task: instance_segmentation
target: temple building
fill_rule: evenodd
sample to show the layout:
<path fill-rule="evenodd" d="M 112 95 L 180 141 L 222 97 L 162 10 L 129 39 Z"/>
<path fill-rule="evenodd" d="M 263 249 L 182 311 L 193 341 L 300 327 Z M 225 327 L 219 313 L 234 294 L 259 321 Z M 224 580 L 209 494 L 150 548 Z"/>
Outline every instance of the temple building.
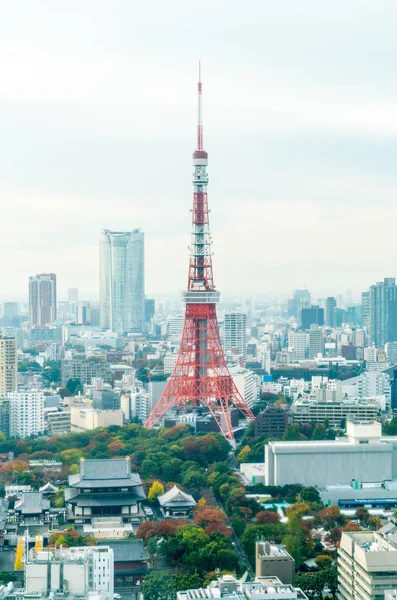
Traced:
<path fill-rule="evenodd" d="M 182 491 L 175 485 L 171 489 L 164 494 L 158 497 L 158 500 L 162 514 L 166 517 L 181 518 L 191 517 L 193 510 L 196 506 L 196 502 L 192 496 Z"/>
<path fill-rule="evenodd" d="M 145 516 L 140 504 L 146 497 L 139 474 L 131 472 L 131 465 L 129 457 L 111 460 L 104 459 L 80 460 L 80 472 L 69 476 L 69 488 L 65 488 L 65 500 L 68 508 L 67 513 L 67 519 L 77 524 L 101 522 L 103 523 L 107 520 L 117 521 L 121 525 L 131 523 L 139 523 L 144 520 Z"/>

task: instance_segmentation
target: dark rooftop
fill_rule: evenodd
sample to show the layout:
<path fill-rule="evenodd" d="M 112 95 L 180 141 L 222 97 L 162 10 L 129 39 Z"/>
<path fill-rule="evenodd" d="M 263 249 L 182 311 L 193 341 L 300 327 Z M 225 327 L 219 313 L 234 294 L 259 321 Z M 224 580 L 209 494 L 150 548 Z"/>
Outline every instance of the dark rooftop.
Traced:
<path fill-rule="evenodd" d="M 142 488 L 141 489 L 141 494 L 126 493 L 82 494 L 77 495 L 67 500 L 68 503 L 78 506 L 90 507 L 111 506 L 128 506 L 137 504 L 138 501 L 146 498 Z"/>
<path fill-rule="evenodd" d="M 127 562 L 131 561 L 148 560 L 150 556 L 144 546 L 143 540 L 110 540 L 106 542 L 106 545 L 113 549 L 114 555 L 114 562 Z"/>
<path fill-rule="evenodd" d="M 100 488 L 123 487 L 141 486 L 141 479 L 137 473 L 131 473 L 131 467 L 129 458 L 124 458 L 120 459 L 102 459 L 80 460 L 80 474 L 69 475 L 69 485 L 76 488 Z"/>

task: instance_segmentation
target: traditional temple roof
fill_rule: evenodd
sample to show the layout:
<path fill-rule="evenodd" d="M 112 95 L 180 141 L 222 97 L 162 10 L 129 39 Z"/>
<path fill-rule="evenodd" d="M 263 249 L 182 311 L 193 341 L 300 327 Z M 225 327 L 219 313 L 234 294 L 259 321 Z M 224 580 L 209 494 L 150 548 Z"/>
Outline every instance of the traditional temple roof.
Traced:
<path fill-rule="evenodd" d="M 113 549 L 114 555 L 114 562 L 126 562 L 145 561 L 149 559 L 149 553 L 144 547 L 143 540 L 110 540 L 106 542 L 106 545 Z"/>
<path fill-rule="evenodd" d="M 86 460 L 82 459 L 80 462 L 80 474 L 69 475 L 69 485 L 74 488 L 86 488 L 84 489 L 97 488 L 133 487 L 142 485 L 140 477 L 137 473 L 131 473 L 131 467 L 129 458 L 123 458 L 121 459 L 96 459 Z"/>
<path fill-rule="evenodd" d="M 88 494 L 79 494 L 66 500 L 69 504 L 73 504 L 77 506 L 84 507 L 116 506 L 129 506 L 137 504 L 138 501 L 146 498 L 146 497 L 142 489 L 142 495 L 139 496 L 133 493 L 108 493 L 100 494 L 102 493 Z"/>
<path fill-rule="evenodd" d="M 45 485 L 39 488 L 39 491 L 44 493 L 45 494 L 55 493 L 59 491 L 59 487 L 55 486 L 55 485 L 48 481 Z"/>
<path fill-rule="evenodd" d="M 16 512 L 19 512 L 24 515 L 35 514 L 40 514 L 45 511 L 50 509 L 50 501 L 43 498 L 43 494 L 39 490 L 34 492 L 28 492 L 23 494 L 21 499 L 16 502 L 14 507 Z"/>
<path fill-rule="evenodd" d="M 162 495 L 158 496 L 158 500 L 161 506 L 174 507 L 193 507 L 197 504 L 193 497 L 179 489 L 175 484 L 169 491 Z"/>

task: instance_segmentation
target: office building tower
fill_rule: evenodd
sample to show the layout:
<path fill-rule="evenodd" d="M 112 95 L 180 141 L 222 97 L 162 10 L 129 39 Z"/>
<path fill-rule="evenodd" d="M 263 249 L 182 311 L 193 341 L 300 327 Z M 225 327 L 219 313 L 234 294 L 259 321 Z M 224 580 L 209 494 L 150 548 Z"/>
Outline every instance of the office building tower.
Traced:
<path fill-rule="evenodd" d="M 309 341 L 309 334 L 300 332 L 290 332 L 288 338 L 288 351 L 292 351 L 293 353 L 294 360 L 303 360 L 307 357 Z"/>
<path fill-rule="evenodd" d="M 145 323 L 150 323 L 151 319 L 154 315 L 155 311 L 155 300 L 146 298 L 144 304 L 144 319 Z"/>
<path fill-rule="evenodd" d="M 5 326 L 12 326 L 13 324 L 13 320 L 15 320 L 15 317 L 18 317 L 18 303 L 16 302 L 4 302 L 3 305 L 3 315 L 1 320 L 1 324 Z"/>
<path fill-rule="evenodd" d="M 347 310 L 347 320 L 348 324 L 355 326 L 362 326 L 363 319 L 362 316 L 362 305 L 352 305 L 354 306 L 349 306 Z"/>
<path fill-rule="evenodd" d="M 247 354 L 247 316 L 245 313 L 237 312 L 230 312 L 225 313 L 224 322 L 224 346 L 225 352 L 231 352 L 242 357 L 243 361 L 242 361 L 245 365 Z"/>
<path fill-rule="evenodd" d="M 388 342 L 397 341 L 397 287 L 395 282 L 395 278 L 385 278 L 383 282 L 379 282 L 371 286 L 369 290 L 369 333 L 371 342 L 375 344 L 376 348 L 382 347 Z"/>
<path fill-rule="evenodd" d="M 370 323 L 370 296 L 369 291 L 364 291 L 366 292 L 362 292 L 361 298 L 362 298 L 361 306 L 362 318 L 362 326 L 368 331 L 369 331 Z"/>
<path fill-rule="evenodd" d="M 318 355 L 323 353 L 324 347 L 323 332 L 315 325 L 311 325 L 309 333 L 309 358 L 312 359 L 316 358 Z"/>
<path fill-rule="evenodd" d="M 357 329 L 353 331 L 353 343 L 355 347 L 360 347 L 364 348 L 365 346 L 366 339 L 365 338 L 365 331 L 362 329 Z"/>
<path fill-rule="evenodd" d="M 77 288 L 69 288 L 68 291 L 68 302 L 71 303 L 77 303 L 79 297 Z"/>
<path fill-rule="evenodd" d="M 312 305 L 311 307 L 307 308 L 301 308 L 301 318 L 300 320 L 302 329 L 310 329 L 311 325 L 315 325 L 322 326 L 324 325 L 324 309 L 316 305 Z"/>
<path fill-rule="evenodd" d="M 56 276 L 53 272 L 49 274 L 38 274 L 29 278 L 29 317 L 30 327 L 37 326 L 45 326 L 53 324 L 57 316 L 57 301 Z"/>
<path fill-rule="evenodd" d="M 325 320 L 325 325 L 328 327 L 335 327 L 336 325 L 336 299 L 333 297 L 329 297 L 326 299 Z"/>
<path fill-rule="evenodd" d="M 45 429 L 44 414 L 44 393 L 35 391 L 33 392 L 16 392 L 8 394 L 10 417 L 10 436 L 24 439 L 30 436 L 35 436 L 43 433 Z"/>
<path fill-rule="evenodd" d="M 90 303 L 88 302 L 79 302 L 77 305 L 77 323 L 80 324 L 90 323 L 91 321 L 91 314 Z"/>
<path fill-rule="evenodd" d="M 385 347 L 388 365 L 392 366 L 397 364 L 397 341 L 395 342 L 388 342 Z"/>
<path fill-rule="evenodd" d="M 0 337 L 0 396 L 8 393 L 17 391 L 17 346 L 15 338 L 7 337 Z"/>
<path fill-rule="evenodd" d="M 395 590 L 397 586 L 397 527 L 390 522 L 377 531 L 371 531 L 343 532 L 338 552 L 338 600 L 358 599 L 363 600 L 376 600 L 385 598 L 395 598 Z"/>
<path fill-rule="evenodd" d="M 141 333 L 144 329 L 144 233 L 137 229 L 130 232 L 114 232 L 104 229 L 100 236 L 100 326 L 121 334 L 126 332 Z"/>

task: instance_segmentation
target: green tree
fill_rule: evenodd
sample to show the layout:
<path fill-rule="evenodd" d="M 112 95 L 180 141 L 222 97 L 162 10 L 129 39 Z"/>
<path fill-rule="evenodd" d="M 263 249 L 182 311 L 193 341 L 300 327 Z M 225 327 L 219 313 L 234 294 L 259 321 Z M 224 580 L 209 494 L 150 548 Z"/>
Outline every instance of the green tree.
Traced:
<path fill-rule="evenodd" d="M 175 578 L 167 572 L 152 571 L 148 576 L 146 576 L 142 587 L 143 597 L 147 600 L 175 600 L 177 591 Z"/>
<path fill-rule="evenodd" d="M 325 579 L 334 600 L 336 599 L 338 588 L 338 576 L 337 567 L 338 566 L 334 565 L 333 566 L 325 570 L 324 573 Z"/>
<path fill-rule="evenodd" d="M 282 439 L 285 441 L 298 441 L 302 439 L 298 424 L 294 424 L 287 427 L 285 431 Z"/>
<path fill-rule="evenodd" d="M 288 553 L 292 556 L 295 561 L 295 569 L 299 569 L 302 563 L 302 551 L 301 542 L 299 537 L 293 534 L 289 534 L 283 538 L 283 543 L 285 546 Z"/>
<path fill-rule="evenodd" d="M 321 503 L 321 500 L 320 495 L 317 489 L 311 486 L 302 489 L 299 495 L 300 500 L 310 503 Z"/>
<path fill-rule="evenodd" d="M 326 434 L 326 429 L 324 425 L 320 423 L 317 423 L 314 428 L 311 438 L 313 440 L 322 440 L 325 438 Z"/>
<path fill-rule="evenodd" d="M 66 387 L 70 392 L 73 396 L 78 394 L 78 392 L 82 392 L 81 381 L 78 379 L 69 379 L 66 385 Z"/>
<path fill-rule="evenodd" d="M 328 568 L 332 565 L 332 558 L 328 555 L 322 554 L 324 555 L 318 555 L 315 559 L 315 563 L 321 570 Z"/>

